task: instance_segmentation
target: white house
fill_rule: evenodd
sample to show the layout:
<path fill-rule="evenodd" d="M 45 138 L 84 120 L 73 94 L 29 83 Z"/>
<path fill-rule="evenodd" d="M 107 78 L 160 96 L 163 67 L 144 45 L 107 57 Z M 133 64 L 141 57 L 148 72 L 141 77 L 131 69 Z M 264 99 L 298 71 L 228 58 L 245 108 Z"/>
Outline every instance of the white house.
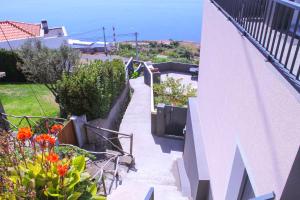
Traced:
<path fill-rule="evenodd" d="M 26 40 L 31 39 L 37 39 L 50 48 L 59 48 L 62 44 L 67 42 L 66 39 L 67 34 L 66 30 L 64 26 L 60 27 L 49 28 L 46 20 L 44 20 L 39 23 L 36 24 L 12 21 L 0 21 L 0 48 L 9 49 L 16 49 L 23 45 Z"/>
<path fill-rule="evenodd" d="M 68 39 L 68 42 L 67 42 L 69 46 L 75 49 L 78 49 L 82 51 L 83 52 L 105 52 L 105 47 L 107 51 L 110 51 L 115 45 L 115 44 L 110 42 L 94 41 L 96 42 L 85 41 L 74 39 Z"/>

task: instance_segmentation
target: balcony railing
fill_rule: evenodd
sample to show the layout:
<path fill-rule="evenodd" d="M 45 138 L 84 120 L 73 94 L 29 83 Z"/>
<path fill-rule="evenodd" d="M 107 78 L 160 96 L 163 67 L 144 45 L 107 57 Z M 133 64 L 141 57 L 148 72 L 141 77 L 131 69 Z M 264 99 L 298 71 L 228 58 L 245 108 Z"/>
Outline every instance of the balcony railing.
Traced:
<path fill-rule="evenodd" d="M 300 43 L 300 4 L 298 3 L 287 0 L 211 0 L 242 33 L 246 37 L 253 43 L 280 72 L 296 88 L 299 93 L 300 91 L 300 55 L 299 51 Z"/>

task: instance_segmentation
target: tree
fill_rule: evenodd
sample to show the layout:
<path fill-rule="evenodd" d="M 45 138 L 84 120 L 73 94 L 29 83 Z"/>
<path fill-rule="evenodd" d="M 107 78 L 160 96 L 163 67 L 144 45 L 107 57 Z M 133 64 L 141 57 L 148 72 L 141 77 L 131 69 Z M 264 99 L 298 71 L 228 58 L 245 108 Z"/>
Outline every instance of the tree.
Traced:
<path fill-rule="evenodd" d="M 193 54 L 191 50 L 187 48 L 183 47 L 179 47 L 176 51 L 180 57 L 181 57 L 185 58 L 189 60 L 193 59 Z"/>
<path fill-rule="evenodd" d="M 170 40 L 171 41 L 170 44 L 173 48 L 175 48 L 179 47 L 180 43 L 178 41 Z"/>
<path fill-rule="evenodd" d="M 53 50 L 48 48 L 42 44 L 39 40 L 28 40 L 21 48 L 18 52 L 19 55 L 22 60 L 22 63 L 19 63 L 19 67 L 25 76 L 27 80 L 36 83 L 46 84 L 45 85 L 51 92 L 54 96 L 57 103 L 59 104 L 60 102 L 57 92 L 56 82 L 62 78 L 63 74 L 67 75 L 71 72 L 73 67 L 78 63 L 79 59 L 79 52 L 73 49 L 63 45 L 58 49 Z M 65 116 L 64 108 L 60 106 L 61 115 Z"/>
<path fill-rule="evenodd" d="M 19 58 L 18 54 L 13 51 L 9 51 L 4 49 L 0 49 L 0 71 L 5 72 L 6 74 L 6 76 L 0 80 L 0 82 L 25 82 L 26 80 L 24 76 L 21 71 L 17 68 L 17 63 L 19 63 L 23 61 Z"/>

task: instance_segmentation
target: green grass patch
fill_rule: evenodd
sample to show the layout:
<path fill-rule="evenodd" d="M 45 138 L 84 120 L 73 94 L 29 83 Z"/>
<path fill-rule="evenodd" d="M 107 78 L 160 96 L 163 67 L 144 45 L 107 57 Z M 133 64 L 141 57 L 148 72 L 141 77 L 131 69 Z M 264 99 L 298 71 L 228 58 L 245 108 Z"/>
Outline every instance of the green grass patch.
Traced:
<path fill-rule="evenodd" d="M 49 116 L 54 117 L 58 116 L 59 110 L 58 104 L 55 101 L 54 97 L 50 91 L 44 85 L 40 84 L 16 84 L 4 83 L 0 85 L 0 99 L 4 107 L 6 113 L 8 114 L 22 116 L 26 115 L 29 116 Z M 14 123 L 17 123 L 18 120 L 14 119 L 8 119 Z"/>

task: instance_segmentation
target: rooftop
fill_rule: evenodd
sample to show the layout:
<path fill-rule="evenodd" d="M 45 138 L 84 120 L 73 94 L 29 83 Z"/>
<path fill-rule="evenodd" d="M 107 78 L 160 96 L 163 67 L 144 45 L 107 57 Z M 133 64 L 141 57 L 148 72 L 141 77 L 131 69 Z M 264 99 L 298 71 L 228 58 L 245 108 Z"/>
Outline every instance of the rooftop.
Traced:
<path fill-rule="evenodd" d="M 22 39 L 35 37 L 40 36 L 40 31 L 41 27 L 40 24 L 35 24 L 27 23 L 12 21 L 0 21 L 0 29 L 1 27 L 0 34 L 0 41 L 11 40 L 18 39 Z"/>
<path fill-rule="evenodd" d="M 62 27 L 58 27 L 56 28 L 50 28 L 48 33 L 43 35 L 45 36 L 43 37 L 60 37 L 64 36 L 65 33 L 64 32 Z"/>

